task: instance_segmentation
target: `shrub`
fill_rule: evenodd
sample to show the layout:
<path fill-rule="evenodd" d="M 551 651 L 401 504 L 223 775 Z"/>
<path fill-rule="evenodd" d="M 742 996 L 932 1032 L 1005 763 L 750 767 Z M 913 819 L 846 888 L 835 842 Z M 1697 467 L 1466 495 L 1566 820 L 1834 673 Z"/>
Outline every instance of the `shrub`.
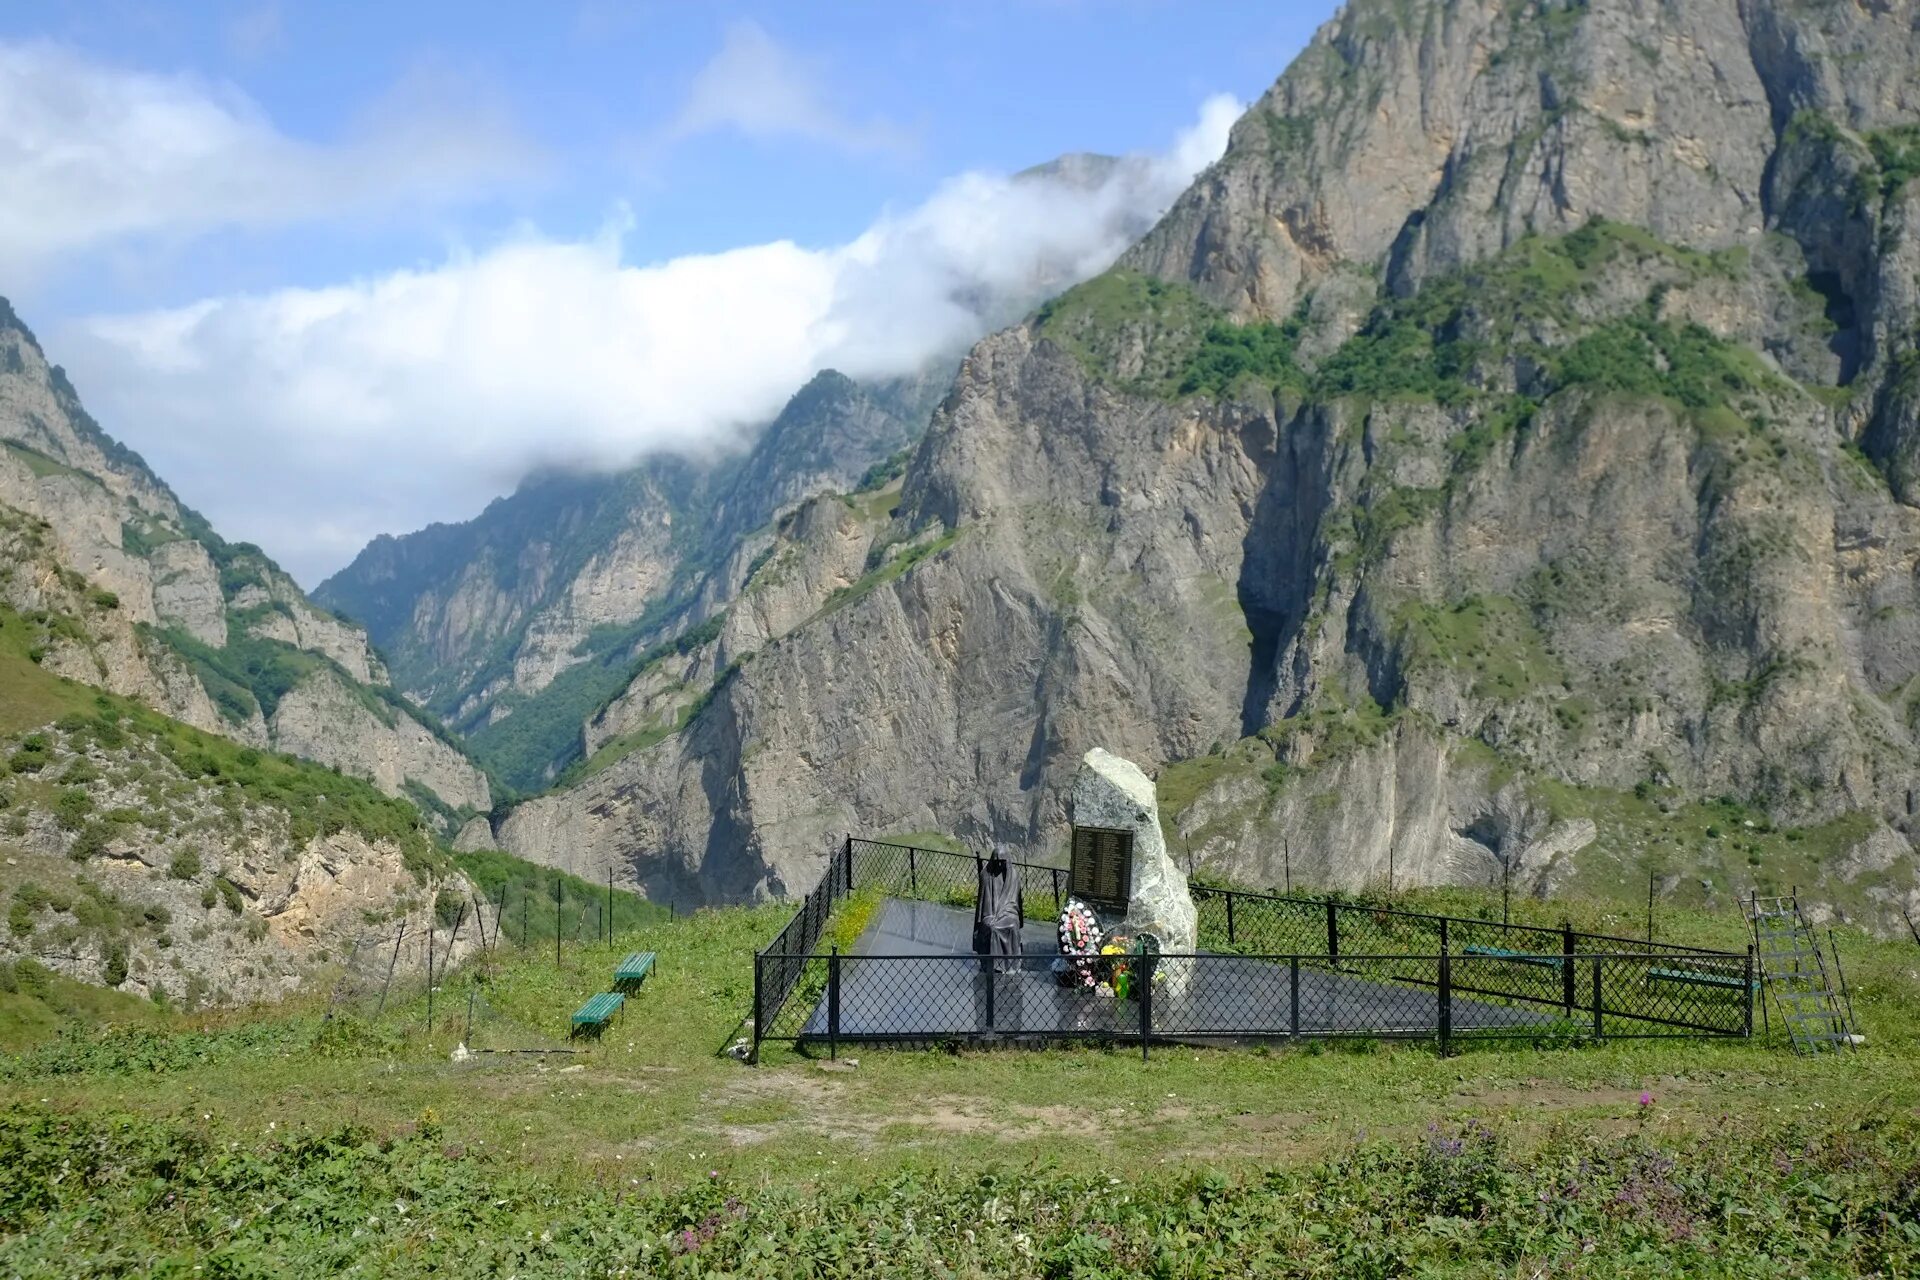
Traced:
<path fill-rule="evenodd" d="M 190 880 L 199 875 L 202 869 L 202 864 L 199 854 L 191 849 L 182 849 L 174 855 L 169 865 L 169 872 L 172 878 L 179 880 Z M 209 900 L 206 905 L 212 905 Z"/>
<path fill-rule="evenodd" d="M 75 861 L 86 861 L 105 852 L 113 829 L 105 822 L 95 821 L 86 824 L 76 835 L 68 850 L 68 857 Z"/>
<path fill-rule="evenodd" d="M 107 944 L 103 967 L 103 979 L 108 986 L 116 988 L 126 981 L 128 974 L 128 950 L 124 940 L 115 938 Z"/>
<path fill-rule="evenodd" d="M 92 799 L 85 791 L 75 787 L 66 787 L 59 792 L 53 806 L 53 811 L 60 828 L 69 831 L 77 831 L 84 825 L 93 807 Z"/>
<path fill-rule="evenodd" d="M 20 745 L 9 757 L 8 766 L 12 773 L 38 773 L 50 760 L 50 745 L 44 734 L 29 734 L 22 739 Z"/>
<path fill-rule="evenodd" d="M 22 957 L 13 966 L 16 985 L 20 993 L 43 998 L 50 990 L 50 971 L 39 962 L 31 958 Z"/>

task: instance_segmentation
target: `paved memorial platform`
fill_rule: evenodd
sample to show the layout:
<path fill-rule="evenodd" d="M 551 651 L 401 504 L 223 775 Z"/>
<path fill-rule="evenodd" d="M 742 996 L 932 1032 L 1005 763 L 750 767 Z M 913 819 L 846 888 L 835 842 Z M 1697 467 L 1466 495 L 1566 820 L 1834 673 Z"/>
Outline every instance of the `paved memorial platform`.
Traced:
<path fill-rule="evenodd" d="M 1051 967 L 1059 952 L 1053 924 L 1028 922 L 1021 933 L 1022 957 L 1013 971 L 988 975 L 972 949 L 972 910 L 919 901 L 887 899 L 841 963 L 838 1036 L 843 1040 L 932 1039 L 990 1031 L 1011 1038 L 1029 1035 L 1138 1036 L 1140 1005 L 1084 987 L 1061 987 Z M 1154 991 L 1151 1032 L 1157 1039 L 1205 1039 L 1213 1032 L 1244 1041 L 1286 1036 L 1295 1024 L 1290 965 L 1226 954 L 1203 954 L 1198 960 L 1166 959 L 1160 964 L 1192 966 L 1186 983 Z M 1439 1001 L 1433 987 L 1300 966 L 1298 1026 L 1301 1034 L 1435 1035 L 1439 1026 Z M 1449 1010 L 1454 1031 L 1545 1028 L 1558 1021 L 1550 1012 L 1455 996 Z M 823 993 L 800 1032 L 803 1040 L 828 1039 L 830 995 Z"/>

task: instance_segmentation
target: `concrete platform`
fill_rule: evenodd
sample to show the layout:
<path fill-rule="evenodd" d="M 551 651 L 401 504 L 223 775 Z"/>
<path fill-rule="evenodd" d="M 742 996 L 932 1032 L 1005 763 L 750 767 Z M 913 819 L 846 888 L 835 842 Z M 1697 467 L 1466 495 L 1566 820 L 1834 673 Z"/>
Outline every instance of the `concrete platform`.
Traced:
<path fill-rule="evenodd" d="M 1022 931 L 1023 954 L 1009 972 L 988 973 L 971 949 L 972 913 L 969 909 L 889 898 L 842 961 L 838 1036 L 843 1040 L 920 1040 L 989 1035 L 1098 1038 L 1139 1036 L 1139 1004 L 1083 987 L 1062 987 L 1051 969 L 1059 951 L 1053 925 L 1029 922 Z M 1184 984 L 1174 979 L 1154 988 L 1151 1031 L 1154 1038 L 1259 1040 L 1286 1037 L 1294 1027 L 1291 965 L 1209 953 L 1200 957 L 1163 959 L 1161 967 L 1192 966 Z M 1359 960 L 1350 968 L 1380 972 L 1334 972 L 1302 964 L 1297 975 L 1300 1035 L 1433 1036 L 1441 1013 L 1436 989 L 1417 980 L 1432 975 L 1432 961 L 1397 965 Z M 1558 1020 L 1539 1010 L 1454 996 L 1449 1010 L 1456 1033 L 1541 1030 Z M 825 1040 L 828 1033 L 828 995 L 823 995 L 803 1026 L 802 1040 Z"/>

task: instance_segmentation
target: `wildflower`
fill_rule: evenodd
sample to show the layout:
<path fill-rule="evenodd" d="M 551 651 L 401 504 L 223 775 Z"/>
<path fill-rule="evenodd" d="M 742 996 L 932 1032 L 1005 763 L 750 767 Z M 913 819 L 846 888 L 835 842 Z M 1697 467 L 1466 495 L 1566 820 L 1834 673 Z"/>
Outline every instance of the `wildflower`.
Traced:
<path fill-rule="evenodd" d="M 1651 1106 L 1654 1100 L 1653 1096 L 1650 1092 L 1642 1090 L 1638 1098 L 1638 1104 L 1643 1110 Z"/>

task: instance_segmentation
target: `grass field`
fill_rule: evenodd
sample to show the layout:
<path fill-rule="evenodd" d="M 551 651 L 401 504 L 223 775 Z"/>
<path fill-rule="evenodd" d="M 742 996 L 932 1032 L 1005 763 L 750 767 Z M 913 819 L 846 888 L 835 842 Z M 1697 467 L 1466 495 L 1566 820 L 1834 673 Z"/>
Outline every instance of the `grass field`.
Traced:
<path fill-rule="evenodd" d="M 786 908 L 721 911 L 642 927 L 607 945 L 507 954 L 455 976 L 439 996 L 442 1009 L 464 1010 L 465 984 L 481 982 L 488 1021 L 473 1040 L 562 1047 L 567 1016 L 634 946 L 658 951 L 658 970 L 601 1042 L 570 1055 L 498 1054 L 451 1062 L 462 1019 L 401 1040 L 392 1028 L 421 1024 L 417 1007 L 323 1024 L 318 1003 L 206 1018 L 139 1016 L 115 1031 L 90 1029 L 112 1009 L 17 991 L 0 1003 L 19 1052 L 0 1061 L 0 1270 L 10 1274 L 422 1274 L 456 1266 L 463 1274 L 1014 1275 L 1900 1275 L 1920 1268 L 1919 946 L 1842 938 L 1868 1048 L 1844 1059 L 1806 1060 L 1761 1043 L 1620 1042 L 1547 1050 L 1487 1045 L 1443 1059 L 1423 1044 L 1223 1050 L 989 1052 L 859 1051 L 832 1064 L 771 1047 L 757 1069 L 724 1056 L 751 996 L 751 950 L 778 929 Z M 1674 937 L 1728 932 L 1727 921 L 1668 919 Z"/>

